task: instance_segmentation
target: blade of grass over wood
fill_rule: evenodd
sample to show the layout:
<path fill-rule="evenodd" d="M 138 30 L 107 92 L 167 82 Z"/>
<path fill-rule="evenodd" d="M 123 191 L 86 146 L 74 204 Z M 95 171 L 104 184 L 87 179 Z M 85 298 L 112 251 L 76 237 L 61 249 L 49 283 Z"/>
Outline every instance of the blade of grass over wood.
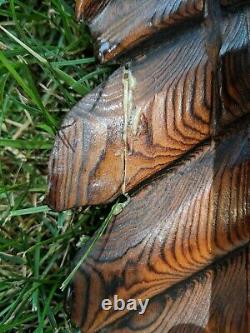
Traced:
<path fill-rule="evenodd" d="M 93 249 L 93 248 L 97 241 L 98 241 L 105 231 L 108 225 L 112 220 L 114 216 L 118 215 L 129 202 L 131 200 L 127 197 L 127 201 L 123 203 L 120 203 L 119 200 L 113 205 L 110 212 L 91 240 L 90 241 L 88 245 L 86 250 L 76 265 L 68 276 L 62 284 L 61 288 L 60 288 L 63 292 L 65 289 L 69 284 L 72 280 L 76 272 L 87 258 Z"/>

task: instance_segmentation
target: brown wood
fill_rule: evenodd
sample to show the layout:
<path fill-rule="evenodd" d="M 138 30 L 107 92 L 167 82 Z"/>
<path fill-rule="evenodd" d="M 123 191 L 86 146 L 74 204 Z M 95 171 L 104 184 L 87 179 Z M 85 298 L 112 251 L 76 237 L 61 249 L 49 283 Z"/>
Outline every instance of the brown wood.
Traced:
<path fill-rule="evenodd" d="M 250 111 L 249 90 L 250 85 L 249 38 L 248 28 L 249 18 L 249 10 L 243 9 L 236 13 L 226 14 L 221 23 L 221 44 L 218 48 L 220 62 L 218 75 L 215 75 L 214 56 L 211 47 L 206 25 L 197 23 L 194 27 L 164 42 L 158 47 L 148 51 L 143 58 L 132 61 L 128 69 L 121 67 L 106 82 L 80 101 L 67 116 L 57 137 L 54 149 L 51 156 L 49 171 L 50 175 L 50 184 L 48 200 L 50 205 L 59 211 L 69 208 L 109 202 L 122 193 L 127 192 L 146 179 L 167 166 L 197 145 L 210 137 L 214 124 L 214 109 L 215 101 L 222 111 L 217 113 L 217 127 L 223 127 Z M 214 85 L 221 87 L 219 96 L 214 93 Z"/>
<path fill-rule="evenodd" d="M 130 314 L 97 332 L 101 333 L 107 332 L 118 333 L 168 333 L 212 333 L 216 332 L 223 333 L 247 333 L 248 329 L 247 310 L 248 310 L 247 299 L 248 278 L 247 273 L 249 247 L 245 247 L 231 256 L 224 258 L 219 262 L 187 280 L 160 294 L 150 300 L 148 308 L 144 314 L 140 315 L 136 312 Z"/>
<path fill-rule="evenodd" d="M 92 33 L 97 39 L 98 54 L 101 61 L 105 62 L 115 57 L 126 50 L 126 51 L 152 35 L 157 31 L 172 27 L 191 19 L 202 18 L 203 12 L 204 0 L 173 0 L 169 1 L 161 0 L 134 0 L 130 1 L 110 1 L 105 9 L 98 15 L 91 20 L 89 25 Z"/>
<path fill-rule="evenodd" d="M 249 1 L 221 0 L 141 0 L 77 0 L 77 15 L 88 21 L 102 61 L 118 58 L 122 65 L 101 85 L 79 102 L 66 117 L 56 139 L 49 166 L 49 204 L 57 210 L 109 202 L 122 193 L 130 192 L 131 200 L 121 213 L 112 220 L 105 235 L 100 239 L 87 259 L 76 273 L 72 286 L 71 317 L 83 333 L 174 333 L 247 333 L 247 246 L 249 242 L 250 136 L 250 12 Z M 143 317 L 134 312 L 101 310 L 101 303 L 104 298 L 112 299 L 116 295 L 126 301 L 131 298 L 151 299 L 149 307 Z M 76 262 L 86 248 L 77 257 Z"/>
<path fill-rule="evenodd" d="M 234 6 L 239 5 L 237 6 L 244 4 L 249 4 L 250 2 L 249 0 L 221 0 L 221 5 L 224 6 Z"/>
<path fill-rule="evenodd" d="M 220 69 L 221 67 L 220 73 L 221 77 L 220 81 L 222 110 L 221 121 L 223 124 L 227 124 L 231 122 L 236 118 L 250 112 L 250 93 L 249 95 L 250 87 L 250 12 L 248 9 L 245 16 L 240 13 L 240 18 L 238 22 L 235 18 L 234 20 L 235 15 L 233 12 L 226 17 L 227 24 L 222 25 L 221 27 L 224 43 L 221 48 L 220 53 L 221 60 Z M 230 25 L 232 31 L 238 32 L 234 36 L 229 34 L 227 30 L 227 25 Z M 230 47 L 231 52 L 227 52 Z M 238 37 L 240 33 L 242 37 Z"/>
<path fill-rule="evenodd" d="M 103 299 L 115 295 L 125 300 L 136 297 L 142 299 L 151 298 L 202 269 L 219 257 L 249 242 L 249 223 L 248 196 L 250 169 L 249 144 L 248 140 L 247 129 L 240 131 L 236 128 L 236 133 L 217 144 L 206 145 L 192 156 L 184 160 L 183 164 L 148 185 L 133 197 L 130 203 L 114 221 L 109 228 L 106 236 L 98 243 L 87 261 L 76 275 L 74 286 L 73 310 L 72 315 L 75 322 L 82 327 L 83 332 L 92 332 L 113 322 L 125 313 L 101 310 L 100 306 Z"/>
<path fill-rule="evenodd" d="M 49 193 L 48 198 L 49 204 L 57 210 L 62 210 L 73 207 L 77 207 L 88 204 L 95 204 L 110 200 L 118 194 L 122 186 L 124 175 L 124 166 L 123 121 L 122 96 L 123 92 L 122 79 L 122 71 L 118 69 L 108 80 L 108 81 L 96 89 L 77 104 L 67 116 L 57 137 L 51 157 L 49 167 Z"/>
<path fill-rule="evenodd" d="M 107 5 L 110 0 L 76 0 L 76 13 L 77 19 L 80 19 L 82 15 L 86 20 L 90 20 L 95 16 Z"/>
<path fill-rule="evenodd" d="M 174 28 L 189 22 L 193 25 L 195 20 L 201 20 L 206 10 L 206 6 L 209 0 L 133 0 L 126 1 L 114 0 L 77 0 L 77 17 L 83 17 L 88 20 L 90 29 L 97 42 L 98 55 L 101 62 L 106 62 L 113 59 L 137 45 L 146 39 L 153 38 L 160 30 L 169 30 L 169 37 L 173 34 Z M 220 0 L 222 7 L 232 6 L 250 3 L 250 0 Z"/>

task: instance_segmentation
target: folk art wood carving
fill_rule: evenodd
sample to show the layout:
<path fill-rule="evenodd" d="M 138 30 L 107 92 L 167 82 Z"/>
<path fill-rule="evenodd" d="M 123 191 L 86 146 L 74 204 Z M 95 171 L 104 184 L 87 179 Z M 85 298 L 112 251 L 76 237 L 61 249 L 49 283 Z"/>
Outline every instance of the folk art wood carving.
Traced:
<path fill-rule="evenodd" d="M 250 162 L 249 131 L 250 115 L 250 1 L 212 0 L 127 0 L 77 0 L 77 18 L 85 18 L 96 41 L 97 52 L 101 62 L 116 61 L 120 66 L 107 80 L 79 102 L 66 117 L 56 140 L 49 164 L 49 204 L 59 211 L 70 208 L 110 202 L 121 194 L 130 192 L 131 201 L 112 222 L 76 275 L 72 286 L 71 315 L 74 322 L 86 333 L 126 333 L 177 332 L 246 333 L 248 328 L 247 315 L 247 275 L 250 209 L 249 192 Z M 104 311 L 101 307 L 102 300 L 115 295 L 127 301 L 132 298 L 149 299 L 149 306 L 145 313 L 122 311 Z"/>

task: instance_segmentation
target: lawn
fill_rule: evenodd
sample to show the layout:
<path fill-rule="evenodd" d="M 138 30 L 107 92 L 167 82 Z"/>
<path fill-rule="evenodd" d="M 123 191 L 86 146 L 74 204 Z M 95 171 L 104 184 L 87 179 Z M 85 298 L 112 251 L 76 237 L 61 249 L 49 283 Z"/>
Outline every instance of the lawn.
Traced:
<path fill-rule="evenodd" d="M 94 56 L 92 41 L 87 28 L 83 22 L 76 22 L 74 12 L 74 1 L 52 0 L 37 1 L 0 0 L 0 333 L 7 332 L 78 332 L 71 324 L 64 305 L 67 292 L 72 276 L 72 260 L 79 249 L 100 225 L 106 224 L 110 219 L 109 207 L 91 207 L 59 213 L 50 210 L 44 202 L 47 189 L 47 168 L 49 156 L 57 131 L 64 116 L 78 100 L 89 92 L 113 70 L 110 66 L 99 65 Z M 94 239 L 95 241 L 104 229 L 103 227 Z"/>

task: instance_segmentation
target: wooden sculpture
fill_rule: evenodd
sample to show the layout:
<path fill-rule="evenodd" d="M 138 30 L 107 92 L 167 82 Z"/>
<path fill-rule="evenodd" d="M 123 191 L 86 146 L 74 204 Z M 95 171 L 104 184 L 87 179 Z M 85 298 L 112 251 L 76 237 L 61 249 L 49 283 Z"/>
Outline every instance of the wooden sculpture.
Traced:
<path fill-rule="evenodd" d="M 78 0 L 77 5 L 77 18 L 84 16 L 97 43 L 98 54 L 101 62 L 115 61 L 121 65 L 107 80 L 79 102 L 66 117 L 56 140 L 49 164 L 49 204 L 59 211 L 75 207 L 109 202 L 121 194 L 130 193 L 131 200 L 121 213 L 113 219 L 106 233 L 97 243 L 87 260 L 77 272 L 72 286 L 71 313 L 73 321 L 86 333 L 124 333 L 177 332 L 246 333 L 248 328 L 247 315 L 247 274 L 250 209 L 249 191 L 250 165 L 250 1 L 220 0 L 128 0 Z M 135 311 L 104 311 L 101 307 L 102 300 L 115 295 L 126 301 L 132 298 L 149 299 L 148 310 L 142 315 Z"/>

